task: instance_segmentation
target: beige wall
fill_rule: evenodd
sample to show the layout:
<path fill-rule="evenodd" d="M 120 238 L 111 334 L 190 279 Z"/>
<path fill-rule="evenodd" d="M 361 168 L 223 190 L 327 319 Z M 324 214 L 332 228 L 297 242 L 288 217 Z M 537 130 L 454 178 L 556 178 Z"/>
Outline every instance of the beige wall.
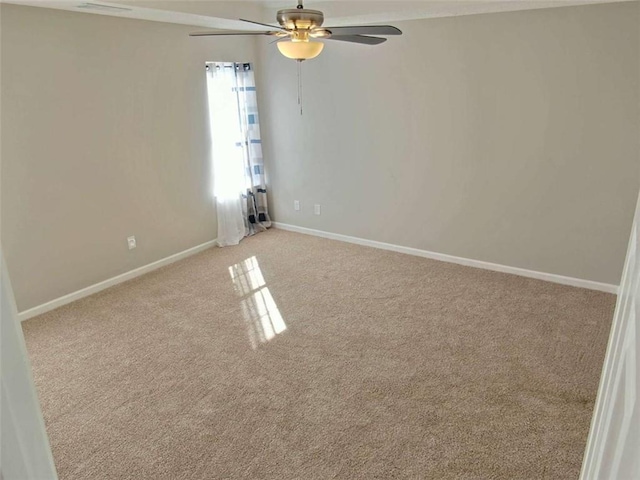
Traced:
<path fill-rule="evenodd" d="M 270 176 L 272 213 L 277 221 L 498 263 L 609 283 L 618 283 L 638 187 L 639 5 L 634 3 L 426 20 L 398 24 L 406 34 L 376 48 L 330 42 L 320 58 L 304 63 L 304 116 L 300 117 L 296 106 L 295 63 L 282 58 L 272 44 L 256 53 L 253 39 L 189 39 L 189 27 L 2 4 L 1 11 L 1 105 L 2 139 L 1 194 L 2 246 L 21 311 L 215 238 L 216 221 L 211 186 L 203 63 L 208 60 L 257 60 L 261 90 L 263 139 Z M 125 237 L 134 234 L 139 248 L 129 252 Z M 313 202 L 323 206 L 321 217 L 312 216 Z M 293 212 L 293 199 L 302 201 L 303 211 Z"/>
<path fill-rule="evenodd" d="M 215 238 L 216 222 L 211 186 L 204 62 L 210 60 L 255 61 L 254 41 L 250 38 L 217 40 L 188 38 L 190 27 L 3 4 L 1 8 L 1 104 L 2 146 L 1 186 L 2 244 L 18 304 L 21 311 Z M 135 234 L 139 247 L 129 252 L 125 237 Z"/>
<path fill-rule="evenodd" d="M 304 116 L 297 113 L 295 64 L 268 47 L 262 79 L 271 95 L 263 95 L 262 129 L 271 190 L 271 215 L 280 222 L 507 265 L 618 285 L 640 180 L 639 143 L 639 3 L 627 3 L 436 19 L 398 23 L 404 35 L 376 48 L 328 41 L 322 56 L 303 64 Z M 322 204 L 322 216 L 313 216 L 314 203 Z M 301 200 L 302 212 L 293 211 L 293 199 Z"/>

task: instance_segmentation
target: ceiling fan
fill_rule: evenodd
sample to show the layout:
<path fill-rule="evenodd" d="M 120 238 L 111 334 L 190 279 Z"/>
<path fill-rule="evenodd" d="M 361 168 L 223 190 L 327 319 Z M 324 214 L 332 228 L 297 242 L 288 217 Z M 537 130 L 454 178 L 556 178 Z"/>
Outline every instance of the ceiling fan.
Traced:
<path fill-rule="evenodd" d="M 317 10 L 305 9 L 302 0 L 298 0 L 297 8 L 279 10 L 276 16 L 279 26 L 242 19 L 239 20 L 270 28 L 264 31 L 248 31 L 238 30 L 195 32 L 189 35 L 194 36 L 256 35 L 264 35 L 276 37 L 278 49 L 284 56 L 300 61 L 311 59 L 319 55 L 323 49 L 324 44 L 313 39 L 325 39 L 343 41 L 368 45 L 379 45 L 388 39 L 376 35 L 401 35 L 402 31 L 395 27 L 387 25 L 357 26 L 323 27 L 324 17 L 323 13 Z"/>

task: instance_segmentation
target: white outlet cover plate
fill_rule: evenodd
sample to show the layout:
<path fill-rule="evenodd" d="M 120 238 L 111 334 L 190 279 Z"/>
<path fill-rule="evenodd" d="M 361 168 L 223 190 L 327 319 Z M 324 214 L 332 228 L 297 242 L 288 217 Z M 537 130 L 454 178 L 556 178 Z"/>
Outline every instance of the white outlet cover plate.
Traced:
<path fill-rule="evenodd" d="M 128 246 L 130 250 L 136 248 L 136 241 L 135 236 L 131 236 L 127 238 Z"/>

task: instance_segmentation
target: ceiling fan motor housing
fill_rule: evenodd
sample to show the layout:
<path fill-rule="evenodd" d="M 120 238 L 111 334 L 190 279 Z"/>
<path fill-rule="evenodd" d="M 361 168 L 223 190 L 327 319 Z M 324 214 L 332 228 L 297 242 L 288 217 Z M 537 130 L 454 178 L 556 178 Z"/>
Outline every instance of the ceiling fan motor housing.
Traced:
<path fill-rule="evenodd" d="M 284 28 L 290 30 L 310 30 L 319 27 L 323 24 L 324 18 L 323 13 L 320 11 L 301 8 L 295 9 L 286 9 L 278 11 L 276 17 L 279 24 Z"/>

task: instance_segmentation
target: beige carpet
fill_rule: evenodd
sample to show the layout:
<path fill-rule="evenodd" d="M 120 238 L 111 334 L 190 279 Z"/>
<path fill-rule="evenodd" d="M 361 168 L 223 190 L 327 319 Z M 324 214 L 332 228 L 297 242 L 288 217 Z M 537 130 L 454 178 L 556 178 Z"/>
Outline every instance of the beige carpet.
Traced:
<path fill-rule="evenodd" d="M 24 327 L 55 460 L 61 479 L 388 479 L 392 478 L 459 479 L 574 479 L 578 476 L 615 301 L 612 295 L 449 264 L 276 230 L 244 240 L 240 246 L 210 250 L 26 322 Z"/>

